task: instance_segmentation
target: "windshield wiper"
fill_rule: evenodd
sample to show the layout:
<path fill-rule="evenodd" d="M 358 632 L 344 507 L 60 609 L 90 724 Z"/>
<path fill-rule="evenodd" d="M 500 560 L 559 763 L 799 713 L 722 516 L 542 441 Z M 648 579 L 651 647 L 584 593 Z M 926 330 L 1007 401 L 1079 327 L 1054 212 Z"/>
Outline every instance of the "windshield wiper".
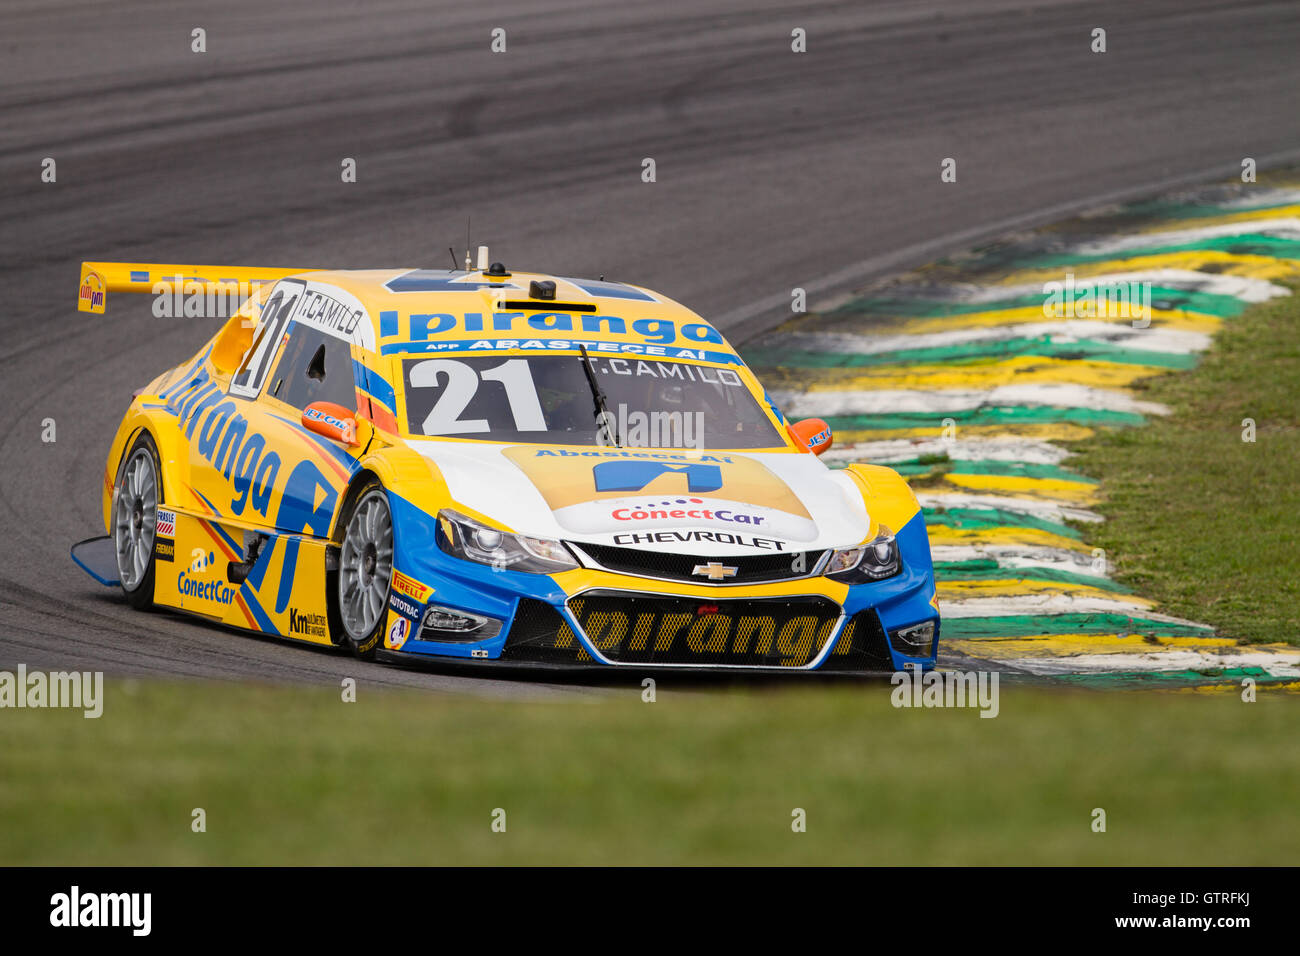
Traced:
<path fill-rule="evenodd" d="M 583 369 L 595 403 L 594 411 L 598 425 L 604 428 L 606 436 L 611 436 L 615 447 L 621 447 L 617 429 L 616 421 L 609 411 L 605 394 L 599 385 L 592 368 L 585 346 L 580 344 L 579 349 L 581 353 Z"/>

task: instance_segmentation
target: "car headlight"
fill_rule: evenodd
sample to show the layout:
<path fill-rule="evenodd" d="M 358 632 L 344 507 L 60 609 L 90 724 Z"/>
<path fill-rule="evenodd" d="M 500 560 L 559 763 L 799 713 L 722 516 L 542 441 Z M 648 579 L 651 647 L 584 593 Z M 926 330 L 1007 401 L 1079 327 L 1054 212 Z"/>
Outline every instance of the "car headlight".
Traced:
<path fill-rule="evenodd" d="M 930 655 L 936 631 L 936 621 L 927 621 L 919 624 L 903 628 L 890 632 L 890 639 L 894 649 L 903 655 L 926 657 Z"/>
<path fill-rule="evenodd" d="M 823 574 L 851 584 L 882 580 L 898 574 L 902 567 L 901 556 L 894 534 L 888 527 L 881 525 L 877 536 L 869 542 L 855 547 L 834 550 Z"/>
<path fill-rule="evenodd" d="M 515 534 L 491 528 L 449 509 L 439 511 L 439 546 L 446 552 L 460 558 L 496 568 L 538 573 L 550 573 L 579 567 L 578 563 L 561 541 Z"/>

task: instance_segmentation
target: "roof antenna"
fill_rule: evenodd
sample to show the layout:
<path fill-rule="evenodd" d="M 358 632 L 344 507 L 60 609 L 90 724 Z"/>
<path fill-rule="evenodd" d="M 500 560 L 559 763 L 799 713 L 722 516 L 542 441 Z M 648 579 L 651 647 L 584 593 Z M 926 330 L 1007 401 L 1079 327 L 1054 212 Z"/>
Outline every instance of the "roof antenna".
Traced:
<path fill-rule="evenodd" d="M 457 261 L 455 256 L 453 247 L 449 246 L 449 254 L 451 258 L 452 264 L 452 272 L 457 271 Z"/>
<path fill-rule="evenodd" d="M 467 239 L 465 259 L 465 271 L 469 272 L 471 268 L 471 231 L 470 227 L 471 221 L 471 217 L 467 215 Z"/>

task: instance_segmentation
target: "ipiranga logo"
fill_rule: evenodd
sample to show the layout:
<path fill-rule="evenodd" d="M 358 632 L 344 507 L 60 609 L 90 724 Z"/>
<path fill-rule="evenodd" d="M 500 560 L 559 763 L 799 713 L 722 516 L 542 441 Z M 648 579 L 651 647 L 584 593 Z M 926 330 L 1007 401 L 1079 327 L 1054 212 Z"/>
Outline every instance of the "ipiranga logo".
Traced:
<path fill-rule="evenodd" d="M 0 671 L 0 708 L 60 708 L 83 709 L 85 718 L 99 718 L 103 711 L 103 672 L 54 672 L 28 671 L 25 664 L 19 664 L 16 672 Z"/>
<path fill-rule="evenodd" d="M 82 893 L 77 885 L 73 885 L 68 893 L 56 893 L 51 898 L 50 925 L 56 927 L 130 927 L 134 936 L 149 936 L 151 929 L 151 893 Z"/>

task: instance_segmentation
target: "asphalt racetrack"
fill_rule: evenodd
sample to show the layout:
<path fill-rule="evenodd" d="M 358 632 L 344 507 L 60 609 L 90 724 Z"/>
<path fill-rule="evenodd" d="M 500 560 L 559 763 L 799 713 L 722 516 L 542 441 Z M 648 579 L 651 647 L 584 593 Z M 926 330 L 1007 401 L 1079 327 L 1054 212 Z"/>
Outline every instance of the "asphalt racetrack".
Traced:
<path fill-rule="evenodd" d="M 74 297 L 82 259 L 343 268 L 450 265 L 448 245 L 463 257 L 467 229 L 509 267 L 623 279 L 673 295 L 741 341 L 778 320 L 794 286 L 810 290 L 810 306 L 873 275 L 912 265 L 1014 227 L 1236 170 L 1246 155 L 1265 165 L 1295 158 L 1300 6 L 1286 2 L 963 0 L 781 4 L 735 0 L 619 4 L 541 0 L 432 4 L 411 0 L 194 3 L 9 0 L 0 16 L 0 277 L 0 379 L 6 411 L 0 429 L 0 668 L 96 669 L 113 674 L 329 682 L 364 671 L 366 681 L 507 695 L 555 693 L 552 683 L 359 664 L 345 655 L 235 633 L 167 613 L 138 614 L 71 564 L 68 544 L 102 532 L 100 484 L 108 443 L 133 390 L 193 353 L 216 330 L 215 320 L 153 318 L 147 298 L 116 295 L 102 318 L 76 312 Z M 940 182 L 940 161 L 957 159 L 958 182 Z M 1107 30 L 1107 53 L 1090 52 L 1092 28 Z M 792 29 L 807 30 L 807 53 L 790 52 Z M 344 157 L 357 160 L 357 183 L 340 181 Z M 494 27 L 506 29 L 507 52 L 489 51 Z M 57 160 L 57 182 L 41 182 L 43 158 Z M 207 53 L 191 52 L 193 28 L 205 29 Z M 657 182 L 641 182 L 642 159 L 655 159 Z M 41 441 L 45 419 L 56 421 L 56 442 Z"/>

